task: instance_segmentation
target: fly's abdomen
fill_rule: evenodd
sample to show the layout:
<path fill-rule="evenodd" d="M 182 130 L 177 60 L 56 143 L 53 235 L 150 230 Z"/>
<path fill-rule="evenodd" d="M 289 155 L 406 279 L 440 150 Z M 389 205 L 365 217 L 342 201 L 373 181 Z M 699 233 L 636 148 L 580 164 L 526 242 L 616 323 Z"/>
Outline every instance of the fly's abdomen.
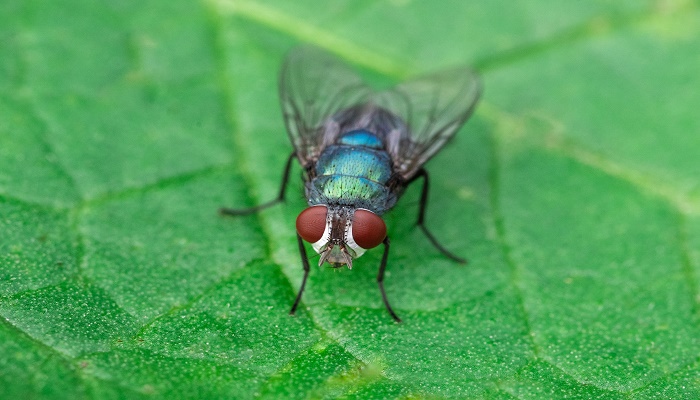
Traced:
<path fill-rule="evenodd" d="M 320 204 L 328 204 L 349 205 L 359 208 L 365 208 L 380 214 L 390 208 L 396 200 L 386 185 L 392 174 L 392 165 L 388 154 L 383 149 L 381 142 L 377 137 L 366 131 L 355 131 L 345 135 L 338 140 L 337 144 L 329 146 L 322 152 L 315 166 L 315 177 L 307 185 L 307 196 L 311 205 Z"/>

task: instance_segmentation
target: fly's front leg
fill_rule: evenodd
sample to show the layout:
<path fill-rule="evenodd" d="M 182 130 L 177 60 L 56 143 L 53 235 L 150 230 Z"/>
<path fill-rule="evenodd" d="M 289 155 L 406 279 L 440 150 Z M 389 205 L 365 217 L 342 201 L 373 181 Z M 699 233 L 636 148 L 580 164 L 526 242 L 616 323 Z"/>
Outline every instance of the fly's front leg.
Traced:
<path fill-rule="evenodd" d="M 378 273 L 377 280 L 385 307 L 395 321 L 400 323 L 402 321 L 393 310 L 389 303 L 385 290 L 383 283 L 385 270 L 387 264 L 389 249 L 390 242 L 388 236 L 383 240 L 384 247 L 384 251 L 382 259 Z"/>
<path fill-rule="evenodd" d="M 408 183 L 409 184 L 421 177 L 423 178 L 423 185 L 421 195 L 417 224 L 433 245 L 435 247 L 445 256 L 459 263 L 466 263 L 467 261 L 463 258 L 457 256 L 441 245 L 425 225 L 425 213 L 427 208 L 429 188 L 429 180 L 427 171 L 425 169 L 421 168 L 418 172 Z"/>
<path fill-rule="evenodd" d="M 226 215 L 238 216 L 251 214 L 275 205 L 284 201 L 292 163 L 292 161 L 296 156 L 293 151 L 288 158 L 286 163 L 278 196 L 273 200 L 253 207 L 241 209 L 227 208 L 219 208 L 219 214 Z"/>
<path fill-rule="evenodd" d="M 300 288 L 289 314 L 294 315 L 299 304 L 306 284 L 310 269 L 309 263 L 307 257 L 306 251 L 301 237 L 297 232 L 298 245 L 304 271 L 304 274 Z"/>

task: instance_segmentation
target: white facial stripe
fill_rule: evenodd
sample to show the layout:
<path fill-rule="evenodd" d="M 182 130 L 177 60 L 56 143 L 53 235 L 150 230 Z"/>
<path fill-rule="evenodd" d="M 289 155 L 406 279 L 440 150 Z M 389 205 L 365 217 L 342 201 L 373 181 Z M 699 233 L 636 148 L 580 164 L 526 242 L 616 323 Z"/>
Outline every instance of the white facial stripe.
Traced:
<path fill-rule="evenodd" d="M 346 232 L 345 237 L 346 241 L 346 245 L 354 251 L 356 255 L 356 257 L 361 257 L 359 256 L 363 255 L 366 250 L 358 245 L 354 240 L 354 238 L 352 232 L 352 224 L 351 222 L 348 229 Z"/>
<path fill-rule="evenodd" d="M 320 254 L 321 253 L 321 249 L 324 245 L 330 241 L 331 222 L 330 218 L 327 218 L 324 232 L 320 239 L 316 242 L 312 244 L 312 246 L 316 252 Z"/>

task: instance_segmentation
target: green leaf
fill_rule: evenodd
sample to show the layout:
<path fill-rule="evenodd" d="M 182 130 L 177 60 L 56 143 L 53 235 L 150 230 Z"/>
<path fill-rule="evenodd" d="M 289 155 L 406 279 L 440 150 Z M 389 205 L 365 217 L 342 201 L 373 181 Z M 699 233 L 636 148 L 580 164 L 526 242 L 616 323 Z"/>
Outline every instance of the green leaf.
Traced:
<path fill-rule="evenodd" d="M 700 398 L 700 134 L 700 77 L 700 1 L 477 2 L 344 1 L 206 1 L 40 2 L 9 0 L 0 6 L 0 398 L 255 398 L 607 398 Z M 412 74 L 472 63 L 481 70 L 486 91 L 477 112 L 449 146 L 428 164 L 432 183 L 427 223 L 445 246 L 471 261 L 459 266 L 444 258 L 414 226 L 420 190 L 412 187 L 386 219 L 393 244 L 385 283 L 389 297 L 404 323 L 394 324 L 383 306 L 375 280 L 381 252 L 373 249 L 348 269 L 313 268 L 297 317 L 287 315 L 303 277 L 294 232 L 294 218 L 305 205 L 301 181 L 293 178 L 286 203 L 251 216 L 226 218 L 216 215 L 219 206 L 245 207 L 269 200 L 277 193 L 282 167 L 291 150 L 277 103 L 277 74 L 285 52 L 301 43 L 313 43 L 343 57 L 374 83 L 387 86 Z"/>

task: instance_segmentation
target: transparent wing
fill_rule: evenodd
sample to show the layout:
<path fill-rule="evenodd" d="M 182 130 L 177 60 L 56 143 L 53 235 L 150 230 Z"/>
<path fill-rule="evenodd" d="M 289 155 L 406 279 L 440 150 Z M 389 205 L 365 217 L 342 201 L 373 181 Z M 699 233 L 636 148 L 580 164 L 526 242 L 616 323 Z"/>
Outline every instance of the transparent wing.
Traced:
<path fill-rule="evenodd" d="M 397 172 L 405 179 L 410 179 L 456 132 L 464 123 L 473 111 L 481 93 L 481 84 L 478 76 L 473 70 L 466 68 L 458 68 L 420 77 L 398 85 L 387 91 L 376 93 L 372 98 L 372 103 L 394 114 L 405 122 L 406 127 L 388 132 L 385 140 Z"/>
<path fill-rule="evenodd" d="M 339 127 L 331 117 L 341 110 L 366 102 L 371 91 L 350 67 L 335 57 L 319 49 L 312 47 L 299 47 L 289 53 L 282 67 L 280 78 L 280 99 L 287 130 L 299 160 L 303 167 L 316 160 L 323 148 L 334 141 L 339 132 Z"/>

